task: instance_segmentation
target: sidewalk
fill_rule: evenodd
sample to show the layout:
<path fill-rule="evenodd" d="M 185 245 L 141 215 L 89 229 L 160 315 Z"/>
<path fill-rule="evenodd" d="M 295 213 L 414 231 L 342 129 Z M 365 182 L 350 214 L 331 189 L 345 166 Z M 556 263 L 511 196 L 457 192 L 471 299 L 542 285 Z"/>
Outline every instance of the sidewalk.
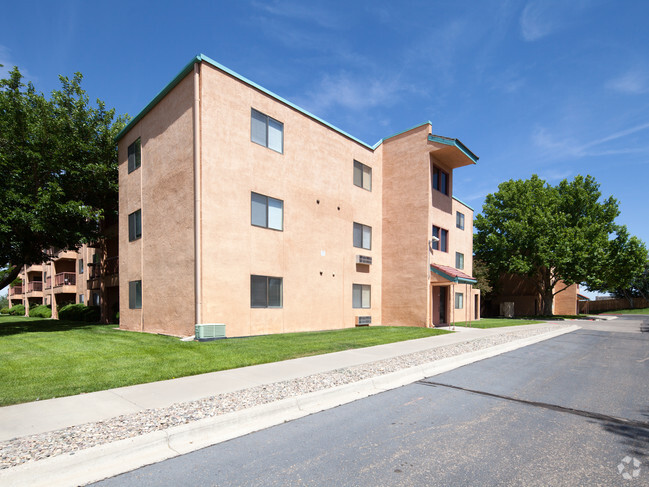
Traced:
<path fill-rule="evenodd" d="M 250 404 L 225 414 L 220 413 L 183 424 L 67 453 L 56 452 L 48 458 L 24 463 L 0 470 L 0 485 L 76 485 L 94 481 L 293 419 L 396 387 L 479 360 L 579 329 L 573 324 L 548 324 L 482 329 L 456 327 L 456 333 L 224 371 L 0 408 L 0 451 L 3 443 L 38 443 L 39 437 L 25 438 L 32 435 L 56 436 L 57 430 L 79 427 L 87 429 L 122 416 L 127 426 L 129 417 L 146 417 L 166 408 L 183 411 L 183 404 L 204 400 L 209 402 L 216 396 L 246 397 Z M 279 400 L 269 399 L 278 385 L 298 392 L 282 393 Z M 314 391 L 299 389 L 310 382 L 317 383 Z M 331 384 L 324 384 L 329 376 L 333 377 Z M 340 375 L 346 380 L 335 382 Z M 249 401 L 251 395 L 258 399 Z"/>

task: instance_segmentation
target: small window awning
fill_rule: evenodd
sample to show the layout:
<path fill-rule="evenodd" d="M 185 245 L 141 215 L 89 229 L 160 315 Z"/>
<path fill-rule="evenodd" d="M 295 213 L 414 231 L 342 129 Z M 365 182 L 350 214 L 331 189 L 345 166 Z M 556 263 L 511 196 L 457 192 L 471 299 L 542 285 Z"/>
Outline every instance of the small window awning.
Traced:
<path fill-rule="evenodd" d="M 461 271 L 452 267 L 434 264 L 430 264 L 430 271 L 445 279 L 453 283 L 472 284 L 472 285 L 477 283 L 477 280 Z"/>

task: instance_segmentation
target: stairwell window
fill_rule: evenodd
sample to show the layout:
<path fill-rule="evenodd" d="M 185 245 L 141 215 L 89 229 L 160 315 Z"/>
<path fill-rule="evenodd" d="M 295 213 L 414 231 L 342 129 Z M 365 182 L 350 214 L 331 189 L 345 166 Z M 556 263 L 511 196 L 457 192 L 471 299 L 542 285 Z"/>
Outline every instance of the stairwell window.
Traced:
<path fill-rule="evenodd" d="M 433 169 L 433 189 L 437 190 L 446 195 L 450 194 L 449 193 L 449 174 L 438 167 L 434 166 Z"/>
<path fill-rule="evenodd" d="M 372 230 L 369 226 L 354 222 L 353 227 L 353 246 L 359 248 L 370 250 L 371 248 L 371 244 Z"/>
<path fill-rule="evenodd" d="M 142 223 L 141 210 L 138 210 L 128 215 L 129 223 L 129 241 L 133 241 L 141 238 L 142 234 Z"/>
<path fill-rule="evenodd" d="M 455 309 L 463 309 L 464 307 L 464 294 L 462 293 L 455 293 Z"/>
<path fill-rule="evenodd" d="M 366 309 L 371 308 L 371 285 L 353 284 L 353 308 L 362 308 Z"/>
<path fill-rule="evenodd" d="M 440 250 L 444 252 L 448 252 L 448 230 L 446 230 L 436 226 L 433 226 L 432 232 L 433 236 L 437 238 L 433 239 L 432 246 L 433 250 Z"/>
<path fill-rule="evenodd" d="M 464 230 L 465 226 L 465 215 L 462 213 L 458 211 L 457 213 L 456 211 L 456 227 L 462 230 Z"/>
<path fill-rule="evenodd" d="M 354 160 L 354 174 L 353 179 L 354 185 L 370 191 L 372 190 L 372 169 L 368 166 L 359 162 L 359 161 Z"/>
<path fill-rule="evenodd" d="M 134 143 L 128 146 L 128 173 L 132 172 L 141 166 L 141 140 L 139 137 Z"/>
<path fill-rule="evenodd" d="M 83 259 L 79 259 L 78 262 L 78 272 L 79 274 L 83 274 L 84 272 L 84 263 Z"/>
<path fill-rule="evenodd" d="M 129 309 L 142 309 L 142 283 L 141 279 L 136 281 L 129 281 Z"/>
<path fill-rule="evenodd" d="M 456 265 L 455 267 L 460 270 L 463 270 L 464 268 L 464 254 L 462 253 L 456 252 Z"/>
<path fill-rule="evenodd" d="M 251 195 L 251 225 L 282 231 L 283 231 L 283 201 L 278 199 L 252 192 Z"/>
<path fill-rule="evenodd" d="M 257 275 L 251 275 L 251 308 L 282 308 L 283 304 L 283 278 Z"/>
<path fill-rule="evenodd" d="M 251 109 L 251 141 L 283 154 L 283 123 L 276 120 L 254 109 Z"/>

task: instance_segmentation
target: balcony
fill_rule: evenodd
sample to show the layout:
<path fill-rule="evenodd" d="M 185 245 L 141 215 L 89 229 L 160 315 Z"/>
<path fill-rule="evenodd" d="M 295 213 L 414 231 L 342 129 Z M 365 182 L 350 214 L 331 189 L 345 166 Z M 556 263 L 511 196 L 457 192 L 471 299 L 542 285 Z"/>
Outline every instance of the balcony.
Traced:
<path fill-rule="evenodd" d="M 64 272 L 54 275 L 54 289 L 55 293 L 72 293 L 76 292 L 76 274 L 73 272 Z"/>
<path fill-rule="evenodd" d="M 19 286 L 10 287 L 9 294 L 10 296 L 21 295 L 23 294 L 23 285 Z"/>
<path fill-rule="evenodd" d="M 95 290 L 100 288 L 102 278 L 106 287 L 113 287 L 118 286 L 118 281 L 119 261 L 117 256 L 106 259 L 102 269 L 102 264 L 96 263 L 90 264 L 87 276 L 87 285 L 88 289 Z"/>
<path fill-rule="evenodd" d="M 43 282 L 41 281 L 33 281 L 28 283 L 27 287 L 27 291 L 28 293 L 33 292 L 42 292 L 43 288 Z"/>
<path fill-rule="evenodd" d="M 49 276 L 47 276 L 45 282 L 45 289 L 51 289 L 52 285 L 51 281 L 51 277 Z"/>

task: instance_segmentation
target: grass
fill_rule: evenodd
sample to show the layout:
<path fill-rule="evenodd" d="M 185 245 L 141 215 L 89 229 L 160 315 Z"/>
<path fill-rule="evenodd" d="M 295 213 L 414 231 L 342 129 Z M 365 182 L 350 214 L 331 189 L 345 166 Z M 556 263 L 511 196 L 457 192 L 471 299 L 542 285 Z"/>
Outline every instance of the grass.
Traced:
<path fill-rule="evenodd" d="M 101 325 L 20 317 L 2 316 L 0 320 L 0 376 L 2 380 L 0 391 L 0 406 L 96 391 L 119 387 L 290 359 L 443 334 L 447 331 L 415 327 L 368 327 L 318 332 L 282 334 L 202 342 L 183 342 L 173 337 L 115 330 L 116 325 Z"/>
<path fill-rule="evenodd" d="M 642 314 L 649 315 L 649 308 L 643 308 L 639 309 L 627 309 L 611 311 L 607 311 L 600 313 L 603 314 L 615 314 L 613 315 L 622 314 Z"/>
<path fill-rule="evenodd" d="M 533 324 L 544 323 L 545 321 L 530 319 L 502 318 L 484 318 L 477 321 L 470 322 L 470 327 L 483 329 L 499 327 L 514 326 Z M 461 326 L 466 326 L 466 322 L 459 322 L 455 324 Z"/>

